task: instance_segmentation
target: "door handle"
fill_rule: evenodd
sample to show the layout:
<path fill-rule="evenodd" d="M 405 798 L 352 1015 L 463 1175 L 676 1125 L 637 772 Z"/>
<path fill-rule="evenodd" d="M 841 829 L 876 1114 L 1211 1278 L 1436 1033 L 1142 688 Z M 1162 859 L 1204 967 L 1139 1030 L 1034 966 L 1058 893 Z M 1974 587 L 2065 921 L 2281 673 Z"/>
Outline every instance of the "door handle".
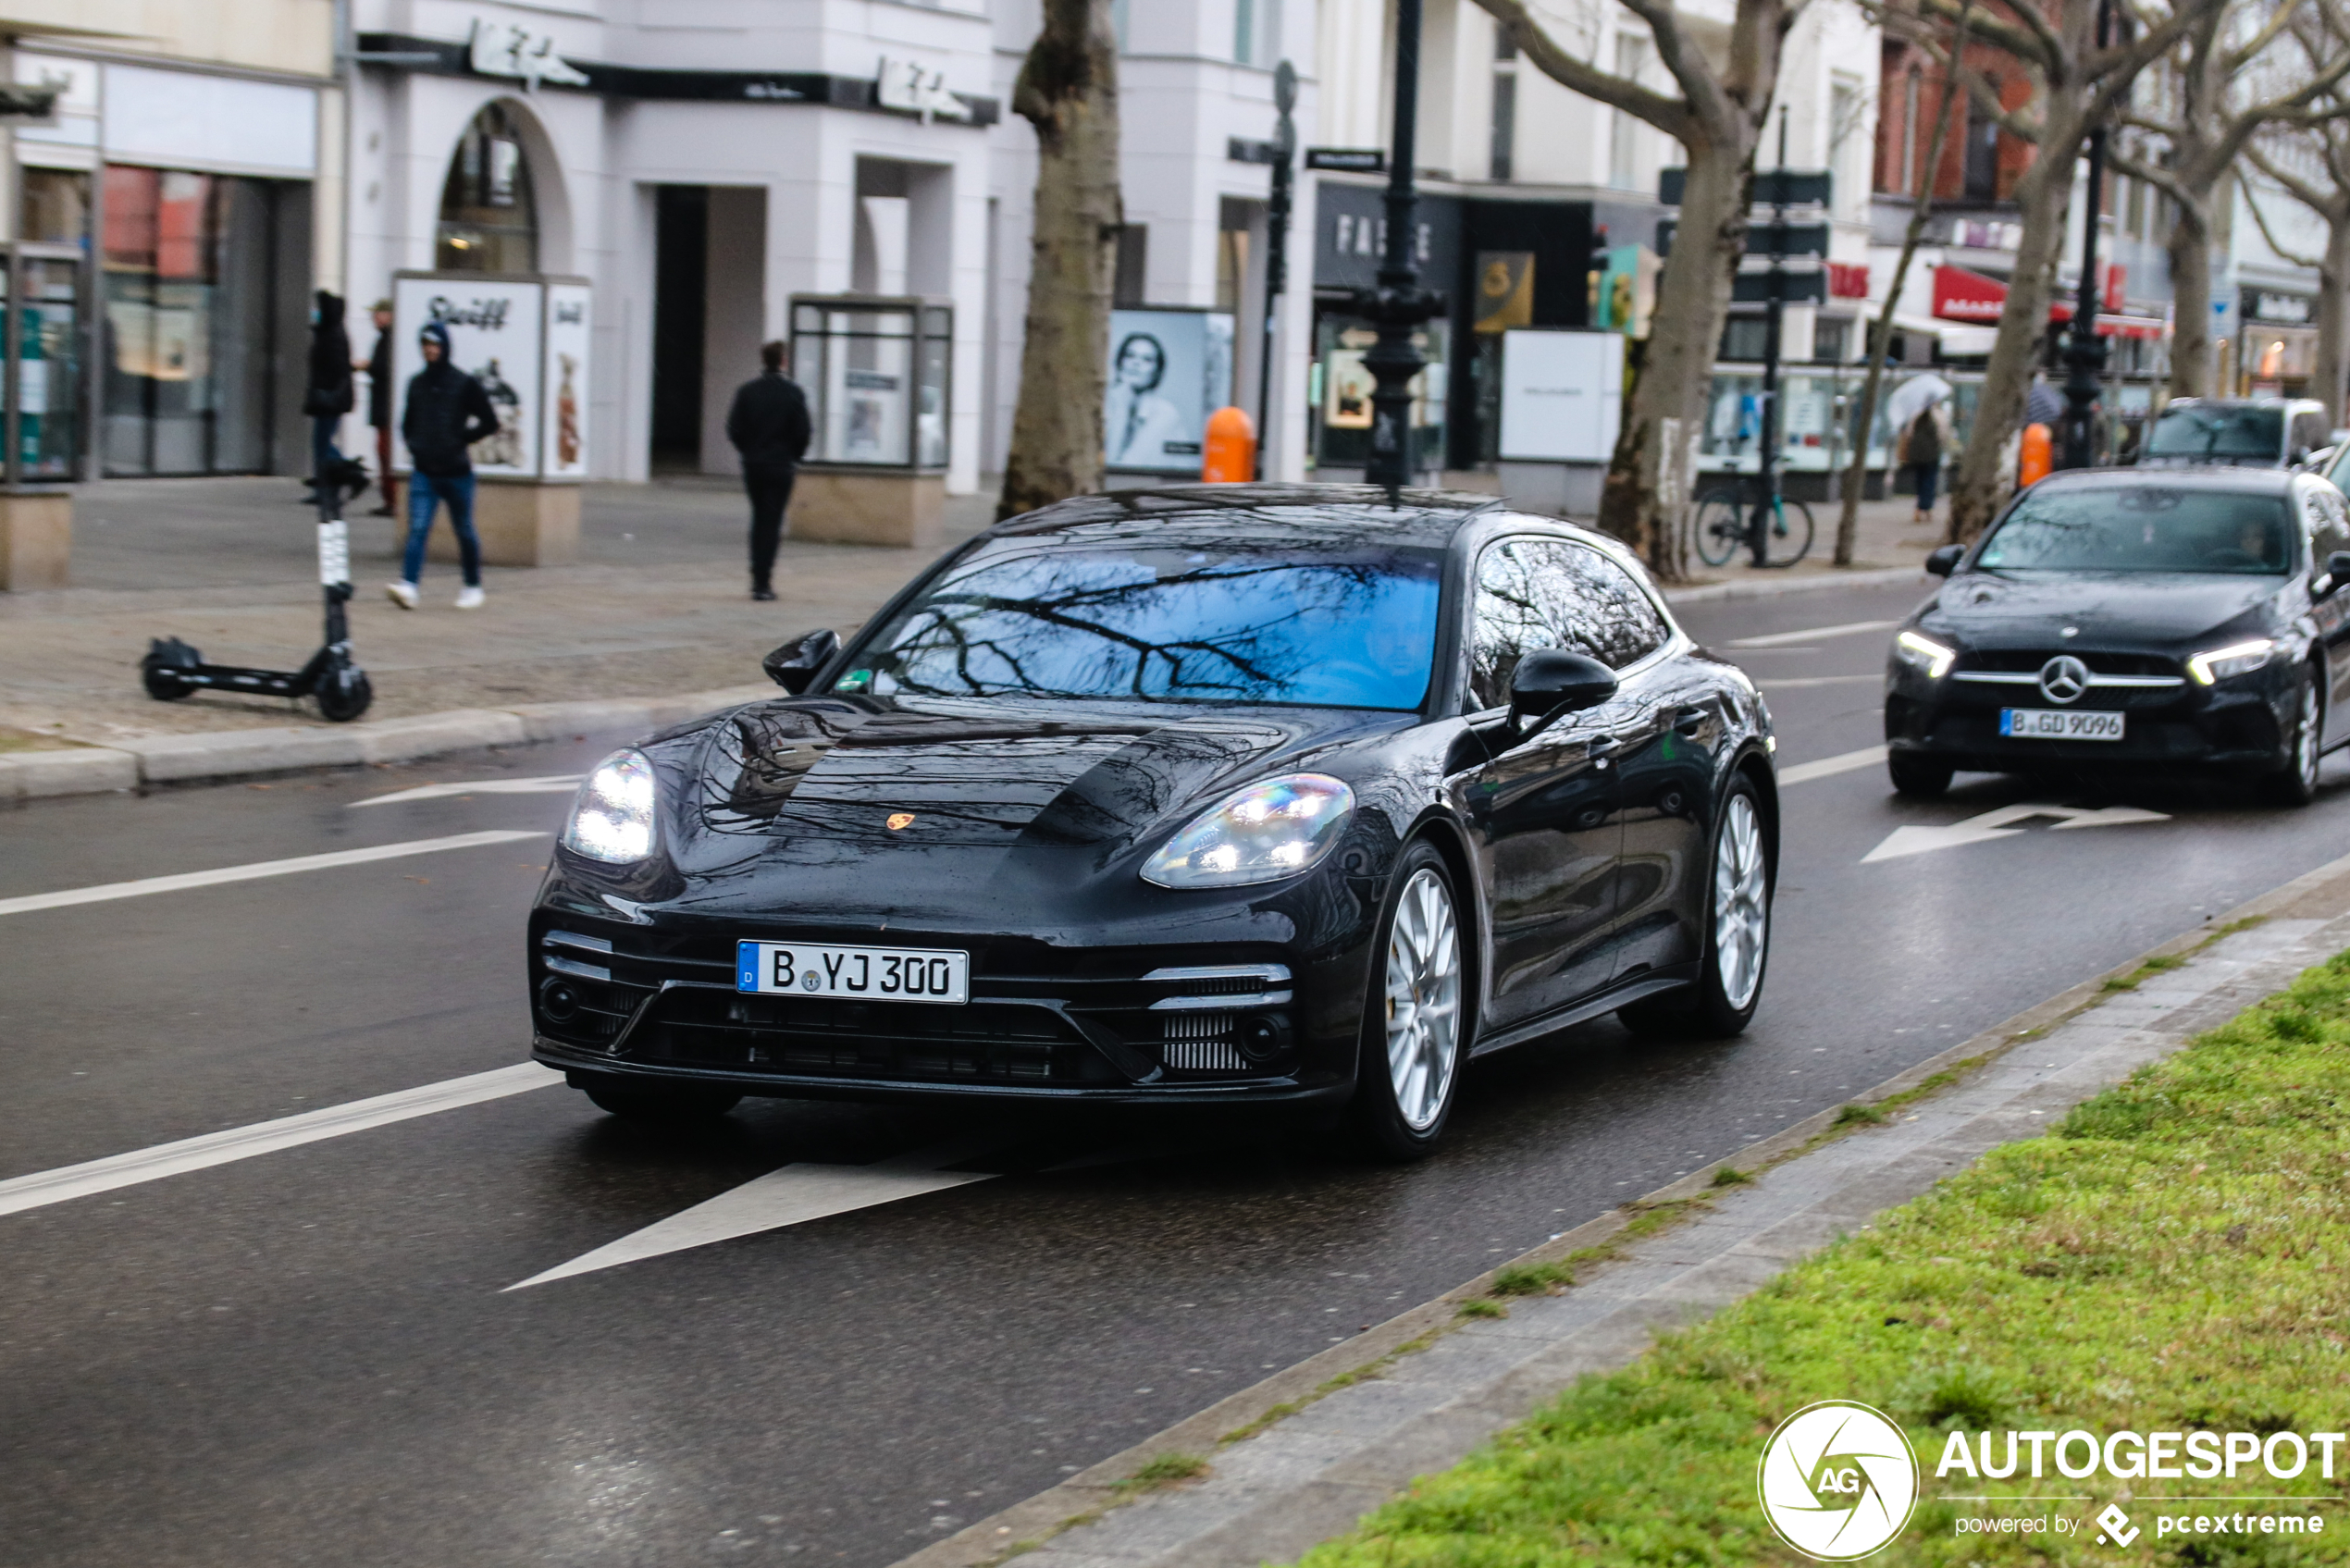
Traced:
<path fill-rule="evenodd" d="M 1610 756 L 1622 747 L 1622 741 L 1616 736 L 1604 735 L 1593 738 L 1587 745 L 1586 753 L 1598 770 L 1608 768 Z"/>
<path fill-rule="evenodd" d="M 1672 726 L 1676 732 L 1685 736 L 1692 736 L 1702 727 L 1707 716 L 1706 709 L 1689 705 L 1679 710 L 1676 713 Z"/>

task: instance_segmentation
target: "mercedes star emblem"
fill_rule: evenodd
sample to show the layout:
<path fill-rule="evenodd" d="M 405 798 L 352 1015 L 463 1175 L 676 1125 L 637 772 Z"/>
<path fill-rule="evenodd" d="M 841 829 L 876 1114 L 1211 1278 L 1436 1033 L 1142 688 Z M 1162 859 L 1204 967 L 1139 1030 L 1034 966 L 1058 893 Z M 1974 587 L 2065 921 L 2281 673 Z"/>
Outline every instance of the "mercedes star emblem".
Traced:
<path fill-rule="evenodd" d="M 2081 659 L 2069 655 L 2060 655 L 2048 660 L 2039 672 L 2038 687 L 2045 698 L 2055 703 L 2069 704 L 2079 698 L 2088 687 L 2092 674 Z"/>

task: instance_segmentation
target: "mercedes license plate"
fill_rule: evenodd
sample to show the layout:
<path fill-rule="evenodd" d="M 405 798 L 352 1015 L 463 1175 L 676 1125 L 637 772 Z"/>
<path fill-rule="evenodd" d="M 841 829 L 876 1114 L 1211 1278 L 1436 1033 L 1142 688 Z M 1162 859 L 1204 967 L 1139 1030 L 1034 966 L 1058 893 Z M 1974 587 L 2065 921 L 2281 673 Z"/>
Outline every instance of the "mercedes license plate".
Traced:
<path fill-rule="evenodd" d="M 737 991 L 742 993 L 793 994 L 810 997 L 961 1005 L 969 1001 L 969 954 L 959 951 L 767 943 L 745 940 L 737 943 Z"/>
<path fill-rule="evenodd" d="M 1999 731 L 2004 737 L 2089 741 L 2121 741 L 2124 736 L 2124 715 L 2120 711 L 2001 709 Z"/>

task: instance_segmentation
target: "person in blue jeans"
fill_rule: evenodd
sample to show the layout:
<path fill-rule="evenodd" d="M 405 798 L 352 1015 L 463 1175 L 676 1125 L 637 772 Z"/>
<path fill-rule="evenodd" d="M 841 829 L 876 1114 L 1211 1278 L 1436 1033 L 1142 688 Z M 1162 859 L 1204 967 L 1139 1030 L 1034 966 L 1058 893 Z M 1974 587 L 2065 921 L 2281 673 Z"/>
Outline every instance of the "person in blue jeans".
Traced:
<path fill-rule="evenodd" d="M 464 583 L 455 603 L 460 610 L 477 609 L 484 600 L 480 572 L 480 547 L 472 518 L 476 484 L 468 448 L 499 429 L 497 415 L 480 382 L 452 364 L 448 329 L 437 320 L 420 329 L 420 349 L 427 364 L 408 384 L 401 429 L 412 460 L 408 529 L 402 580 L 387 585 L 388 597 L 404 609 L 416 609 L 427 542 L 437 510 L 445 501 L 459 544 Z"/>

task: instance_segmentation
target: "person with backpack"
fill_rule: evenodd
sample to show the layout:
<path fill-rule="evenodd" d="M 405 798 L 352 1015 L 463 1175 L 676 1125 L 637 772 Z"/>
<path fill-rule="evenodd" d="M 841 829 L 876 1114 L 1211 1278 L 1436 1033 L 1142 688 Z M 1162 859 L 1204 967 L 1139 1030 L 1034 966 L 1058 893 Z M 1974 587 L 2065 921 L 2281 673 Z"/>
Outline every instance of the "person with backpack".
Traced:
<path fill-rule="evenodd" d="M 427 537 L 439 505 L 446 501 L 459 545 L 464 584 L 455 602 L 460 610 L 477 609 L 483 602 L 479 543 L 472 517 L 476 485 L 469 446 L 500 430 L 498 417 L 481 383 L 452 364 L 448 328 L 437 320 L 423 326 L 418 338 L 426 365 L 408 384 L 401 431 L 410 453 L 409 521 L 402 579 L 387 586 L 388 596 L 403 609 L 415 610 Z"/>
<path fill-rule="evenodd" d="M 1945 402 L 1938 398 L 1918 413 L 1900 433 L 1899 463 L 1911 475 L 1916 498 L 1914 527 L 1924 528 L 1932 526 L 1936 488 L 1948 430 Z"/>

